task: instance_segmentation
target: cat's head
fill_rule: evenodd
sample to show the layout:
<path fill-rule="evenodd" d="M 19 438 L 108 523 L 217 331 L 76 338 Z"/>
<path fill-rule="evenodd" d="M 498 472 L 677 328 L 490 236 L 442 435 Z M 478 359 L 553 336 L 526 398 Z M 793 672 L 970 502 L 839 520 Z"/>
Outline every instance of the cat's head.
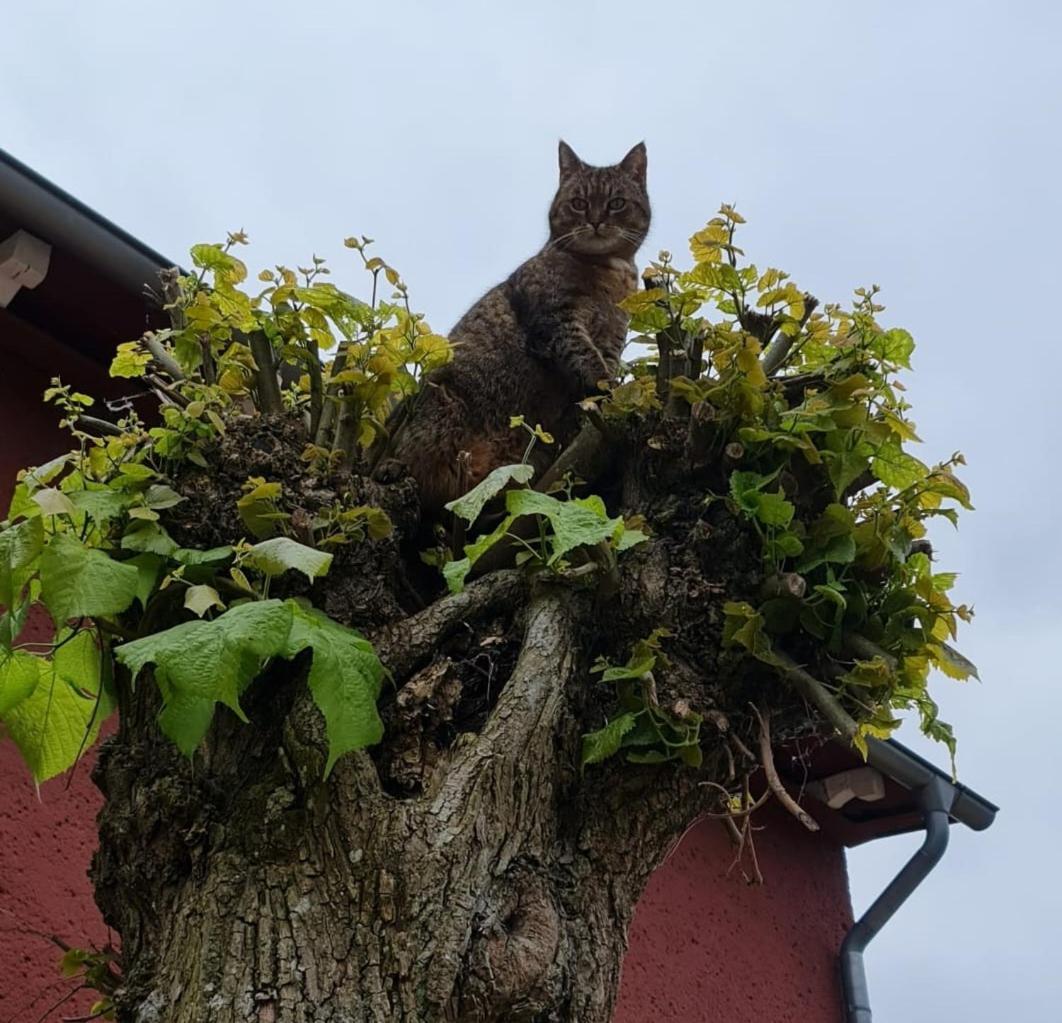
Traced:
<path fill-rule="evenodd" d="M 638 143 L 616 166 L 596 167 L 584 163 L 566 143 L 561 141 L 559 145 L 560 182 L 549 215 L 551 245 L 579 255 L 629 258 L 633 256 L 646 236 L 650 222 L 650 207 L 646 187 L 647 158 L 644 143 Z"/>

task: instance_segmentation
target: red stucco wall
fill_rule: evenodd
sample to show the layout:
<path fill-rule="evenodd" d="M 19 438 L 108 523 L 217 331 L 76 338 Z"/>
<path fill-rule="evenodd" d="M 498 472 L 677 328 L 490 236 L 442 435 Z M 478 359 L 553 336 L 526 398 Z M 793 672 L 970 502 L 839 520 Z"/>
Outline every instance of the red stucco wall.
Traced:
<path fill-rule="evenodd" d="M 819 836 L 811 835 L 783 813 L 767 809 L 755 838 L 765 886 L 749 888 L 736 873 L 726 876 L 734 855 L 722 826 L 709 820 L 693 828 L 654 876 L 637 910 L 630 938 L 615 1023 L 839 1023 L 841 1015 L 836 976 L 836 955 L 850 916 L 843 851 Z M 76 945 L 103 944 L 108 937 L 94 906 L 86 873 L 95 841 L 94 819 L 101 798 L 88 777 L 92 758 L 79 767 L 68 789 L 65 778 L 46 783 L 38 797 L 11 744 L 0 740 L 0 1014 L 0 1023 L 32 1023 L 70 987 L 58 982 L 57 951 L 41 934 L 54 934 Z M 106 378 L 85 363 L 72 364 L 63 353 L 35 338 L 15 338 L 11 322 L 0 319 L 0 361 L 17 372 L 0 373 L 0 509 L 5 507 L 17 468 L 42 461 L 67 448 L 50 412 L 39 403 L 50 376 L 58 371 L 83 390 L 98 393 Z M 45 1016 L 49 1023 L 84 1012 L 89 1003 L 82 996 Z"/>
<path fill-rule="evenodd" d="M 837 959 L 840 943 L 852 920 L 843 849 L 808 831 L 772 804 L 759 814 L 755 843 L 764 885 L 748 886 L 736 869 L 727 875 L 735 854 L 721 822 L 706 819 L 694 827 L 652 877 L 633 919 L 615 1023 L 840 1023 L 842 1017 Z"/>

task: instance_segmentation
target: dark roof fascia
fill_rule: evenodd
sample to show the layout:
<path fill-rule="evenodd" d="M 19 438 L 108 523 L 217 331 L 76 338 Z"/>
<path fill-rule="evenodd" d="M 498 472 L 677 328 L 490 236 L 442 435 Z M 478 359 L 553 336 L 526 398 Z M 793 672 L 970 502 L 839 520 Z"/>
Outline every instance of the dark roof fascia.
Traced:
<path fill-rule="evenodd" d="M 949 811 L 951 820 L 965 825 L 976 831 L 984 830 L 992 824 L 999 808 L 977 793 L 963 784 L 953 781 L 950 775 L 895 740 L 882 740 L 868 738 L 868 764 L 906 788 L 913 791 L 921 790 L 934 779 L 944 782 L 953 790 L 954 794 Z"/>
<path fill-rule="evenodd" d="M 179 265 L 160 254 L 43 177 L 0 148 L 0 209 L 8 209 L 26 230 L 52 245 L 64 249 L 115 281 L 132 294 L 140 295 L 146 285 L 156 284 L 159 270 Z"/>

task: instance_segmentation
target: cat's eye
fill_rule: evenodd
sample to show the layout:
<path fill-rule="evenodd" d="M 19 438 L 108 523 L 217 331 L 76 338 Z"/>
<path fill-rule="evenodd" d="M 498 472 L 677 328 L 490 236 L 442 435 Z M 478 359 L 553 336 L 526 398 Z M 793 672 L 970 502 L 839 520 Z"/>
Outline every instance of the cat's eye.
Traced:
<path fill-rule="evenodd" d="M 588 204 L 586 200 L 582 198 L 575 198 L 571 200 L 570 204 L 573 209 L 578 212 L 585 212 L 588 208 Z"/>
<path fill-rule="evenodd" d="M 607 204 L 609 211 L 616 212 L 622 210 L 626 204 L 626 200 L 622 198 L 617 197 L 609 200 L 608 204 Z"/>

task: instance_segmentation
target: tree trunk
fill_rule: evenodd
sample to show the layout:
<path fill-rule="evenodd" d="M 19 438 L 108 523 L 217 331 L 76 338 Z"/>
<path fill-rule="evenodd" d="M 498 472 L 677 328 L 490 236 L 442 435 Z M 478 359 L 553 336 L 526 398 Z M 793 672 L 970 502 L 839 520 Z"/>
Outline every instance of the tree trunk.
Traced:
<path fill-rule="evenodd" d="M 117 1001 L 119 1021 L 282 1023 L 289 1021 L 607 1021 L 611 1016 L 632 908 L 649 874 L 705 798 L 672 768 L 645 770 L 579 784 L 579 718 L 587 684 L 583 626 L 589 597 L 545 584 L 525 604 L 520 655 L 479 735 L 465 734 L 432 765 L 430 776 L 414 796 L 388 793 L 368 753 L 342 759 L 328 782 L 321 782 L 322 724 L 303 691 L 284 717 L 256 709 L 254 728 L 219 725 L 205 762 L 191 770 L 149 726 L 152 686 L 139 685 L 137 706 L 101 754 L 96 779 L 107 796 L 95 873 L 98 898 L 108 921 L 122 936 L 125 983 Z M 451 630 L 513 594 L 520 582 L 508 573 L 486 579 L 378 640 L 402 668 Z"/>
<path fill-rule="evenodd" d="M 757 765 L 741 752 L 755 746 L 755 723 L 741 711 L 770 684 L 774 711 L 789 704 L 792 721 L 809 722 L 803 702 L 781 692 L 776 676 L 722 647 L 723 604 L 755 592 L 763 576 L 759 541 L 719 501 L 706 506 L 702 494 L 726 488 L 716 468 L 691 473 L 680 456 L 686 432 L 677 428 L 618 457 L 609 500 L 652 521 L 654 538 L 623 555 L 622 573 L 575 573 L 575 579 L 498 570 L 412 614 L 402 608 L 407 565 L 396 536 L 416 526 L 409 481 L 344 483 L 348 499 L 385 508 L 397 525 L 395 539 L 338 548 L 331 572 L 314 586 L 313 604 L 368 634 L 393 679 L 380 702 L 386 733 L 379 747 L 341 757 L 327 780 L 325 726 L 305 683 L 305 663 L 275 662 L 241 698 L 251 725 L 222 710 L 191 764 L 157 730 L 158 690 L 149 678 L 120 679 L 121 730 L 101 748 L 95 778 L 105 797 L 93 876 L 103 917 L 121 938 L 123 980 L 115 1002 L 120 1023 L 274 1023 L 396 1021 L 603 1023 L 611 1018 L 632 909 L 653 869 L 699 815 L 720 802 L 720 780 L 735 788 Z M 589 671 L 601 653 L 622 664 L 635 642 L 664 624 L 672 633 L 650 697 L 662 708 L 691 708 L 703 716 L 701 769 L 671 763 L 634 765 L 619 756 L 580 771 L 581 738 L 615 714 L 616 690 Z M 180 482 L 187 499 L 167 526 L 185 546 L 210 546 L 240 535 L 233 509 L 253 451 L 264 451 L 297 494 L 298 447 L 272 439 L 277 424 L 253 420 L 242 436 L 232 429 L 210 474 Z"/>

